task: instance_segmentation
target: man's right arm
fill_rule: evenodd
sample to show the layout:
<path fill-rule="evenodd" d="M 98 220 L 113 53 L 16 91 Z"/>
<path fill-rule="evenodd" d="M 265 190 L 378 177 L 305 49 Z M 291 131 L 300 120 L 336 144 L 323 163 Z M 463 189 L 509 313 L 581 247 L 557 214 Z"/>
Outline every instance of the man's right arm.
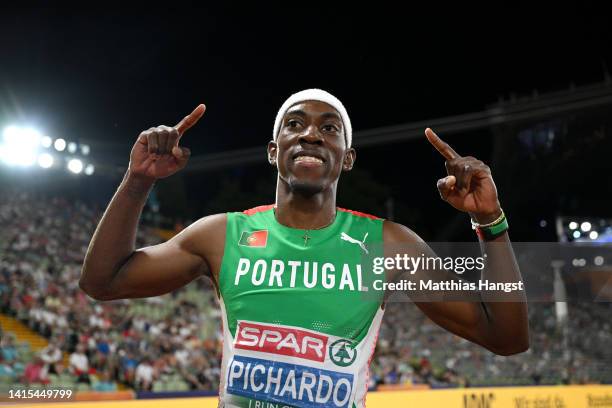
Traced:
<path fill-rule="evenodd" d="M 160 126 L 141 133 L 132 149 L 128 171 L 98 225 L 88 248 L 79 282 L 80 288 L 93 298 L 100 300 L 157 296 L 174 290 L 188 283 L 197 277 L 212 272 L 211 262 L 218 262 L 222 255 L 225 232 L 226 216 L 222 214 L 202 218 L 165 243 L 135 250 L 135 241 L 139 218 L 149 193 L 156 180 L 174 174 L 185 166 L 189 156 L 189 149 L 177 146 L 182 134 L 197 122 L 204 112 L 204 106 L 200 105 L 174 127 Z"/>
<path fill-rule="evenodd" d="M 169 240 L 160 244 L 135 250 L 135 240 L 140 214 L 150 190 L 150 186 L 126 176 L 115 194 L 96 229 L 86 255 L 79 286 L 90 296 L 99 300 L 106 300 L 157 296 L 170 292 L 183 286 L 202 275 L 210 276 L 211 270 L 208 259 L 213 259 L 222 248 L 217 243 L 224 242 L 226 214 L 218 214 L 200 219 Z"/>

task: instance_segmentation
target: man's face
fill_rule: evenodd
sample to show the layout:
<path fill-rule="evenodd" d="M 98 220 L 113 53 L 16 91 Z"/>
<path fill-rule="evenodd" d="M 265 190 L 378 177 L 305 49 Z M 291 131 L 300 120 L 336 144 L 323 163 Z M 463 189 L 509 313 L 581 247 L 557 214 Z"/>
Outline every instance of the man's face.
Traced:
<path fill-rule="evenodd" d="M 272 141 L 268 146 L 269 159 L 277 164 L 280 178 L 288 184 L 292 190 L 305 195 L 312 195 L 324 190 L 338 181 L 341 170 L 351 170 L 355 157 L 355 150 L 346 148 L 345 131 L 340 115 L 336 109 L 326 103 L 318 101 L 306 101 L 291 106 L 284 115 L 276 142 Z"/>

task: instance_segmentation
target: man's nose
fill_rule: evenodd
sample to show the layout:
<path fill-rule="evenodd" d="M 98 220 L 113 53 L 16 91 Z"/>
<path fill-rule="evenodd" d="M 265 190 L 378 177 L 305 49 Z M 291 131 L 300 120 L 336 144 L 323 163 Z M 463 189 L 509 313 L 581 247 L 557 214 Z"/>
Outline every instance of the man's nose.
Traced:
<path fill-rule="evenodd" d="M 299 137 L 299 142 L 314 144 L 322 144 L 323 139 L 321 134 L 317 126 L 312 125 L 307 127 L 306 127 Z"/>

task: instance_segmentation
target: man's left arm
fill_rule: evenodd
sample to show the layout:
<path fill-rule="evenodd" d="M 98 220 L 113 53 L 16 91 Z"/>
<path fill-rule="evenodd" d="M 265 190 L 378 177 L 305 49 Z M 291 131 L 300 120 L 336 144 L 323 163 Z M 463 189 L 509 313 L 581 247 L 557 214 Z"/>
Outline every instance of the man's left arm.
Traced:
<path fill-rule="evenodd" d="M 526 297 L 519 268 L 514 255 L 507 231 L 490 234 L 479 234 L 482 254 L 486 254 L 486 265 L 482 272 L 480 279 L 495 283 L 516 283 L 521 282 L 521 286 L 511 293 L 483 291 L 478 292 L 468 301 L 418 301 L 414 302 L 428 317 L 441 326 L 500 355 L 511 355 L 526 351 L 529 347 L 529 335 Z M 431 129 L 426 129 L 427 140 L 446 158 L 445 164 L 448 175 L 438 181 L 437 185 L 441 198 L 458 210 L 469 213 L 475 223 L 485 225 L 499 220 L 502 212 L 497 193 L 489 167 L 475 158 L 459 156 L 451 147 L 440 139 Z M 418 243 L 429 256 L 436 256 L 418 235 L 402 225 L 386 221 L 384 227 L 384 243 Z M 429 271 L 419 271 L 412 278 L 421 279 L 433 277 Z M 443 273 L 438 271 L 437 277 L 442 279 Z"/>

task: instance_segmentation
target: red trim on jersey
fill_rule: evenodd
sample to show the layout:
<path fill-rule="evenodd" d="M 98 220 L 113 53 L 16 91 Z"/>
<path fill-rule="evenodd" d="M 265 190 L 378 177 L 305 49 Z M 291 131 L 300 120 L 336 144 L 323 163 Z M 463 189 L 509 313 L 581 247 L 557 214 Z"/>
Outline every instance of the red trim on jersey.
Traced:
<path fill-rule="evenodd" d="M 337 210 L 350 213 L 356 216 L 368 218 L 373 219 L 380 219 L 382 218 L 373 215 L 361 212 L 343 208 L 337 207 Z"/>
<path fill-rule="evenodd" d="M 267 211 L 275 207 L 275 204 L 270 204 L 268 205 L 263 205 L 259 206 L 249 209 L 243 211 L 244 214 L 249 215 L 253 215 L 259 212 L 262 212 Z"/>

